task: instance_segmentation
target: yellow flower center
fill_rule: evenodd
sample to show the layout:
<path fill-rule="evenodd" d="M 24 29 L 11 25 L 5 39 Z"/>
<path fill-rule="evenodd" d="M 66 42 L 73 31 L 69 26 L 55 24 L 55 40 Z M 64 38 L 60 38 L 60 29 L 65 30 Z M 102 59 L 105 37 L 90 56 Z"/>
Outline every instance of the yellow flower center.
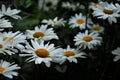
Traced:
<path fill-rule="evenodd" d="M 96 7 L 99 6 L 99 3 L 94 3 L 93 7 L 94 6 Z"/>
<path fill-rule="evenodd" d="M 113 10 L 104 9 L 103 12 L 106 14 L 113 14 Z"/>
<path fill-rule="evenodd" d="M 76 22 L 78 24 L 83 24 L 84 22 L 84 20 L 80 18 L 81 19 L 77 19 Z"/>
<path fill-rule="evenodd" d="M 49 53 L 46 49 L 40 48 L 35 51 L 36 55 L 40 57 L 45 58 L 49 56 Z"/>
<path fill-rule="evenodd" d="M 0 68 L 0 72 L 6 71 L 5 70 L 5 68 L 1 67 Z"/>
<path fill-rule="evenodd" d="M 2 46 L 4 45 L 0 44 L 0 49 L 4 47 Z"/>
<path fill-rule="evenodd" d="M 33 37 L 37 38 L 45 36 L 44 35 L 44 33 L 42 32 L 35 32 L 33 35 Z"/>
<path fill-rule="evenodd" d="M 63 54 L 68 57 L 70 56 L 74 56 L 76 54 L 72 51 L 67 51 Z"/>
<path fill-rule="evenodd" d="M 55 24 L 58 22 L 55 20 L 51 21 Z"/>
<path fill-rule="evenodd" d="M 96 31 L 102 30 L 101 29 L 101 27 L 100 26 L 96 26 L 92 29 Z"/>
<path fill-rule="evenodd" d="M 84 41 L 88 42 L 92 40 L 93 40 L 91 36 L 84 36 L 83 39 Z"/>
<path fill-rule="evenodd" d="M 3 41 L 7 40 L 7 39 L 12 41 L 13 39 L 14 41 L 14 37 L 3 37 Z"/>

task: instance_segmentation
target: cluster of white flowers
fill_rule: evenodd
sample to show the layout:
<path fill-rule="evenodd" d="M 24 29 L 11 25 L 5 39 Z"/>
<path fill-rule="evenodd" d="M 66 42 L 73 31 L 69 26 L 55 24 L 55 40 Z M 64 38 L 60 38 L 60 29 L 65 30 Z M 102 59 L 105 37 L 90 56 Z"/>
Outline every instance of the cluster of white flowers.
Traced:
<path fill-rule="evenodd" d="M 18 49 L 22 49 L 25 47 L 20 43 L 25 43 L 26 39 L 26 36 L 22 33 L 19 31 L 14 32 L 10 31 L 6 32 L 4 29 L 8 28 L 12 28 L 13 27 L 12 23 L 8 20 L 6 20 L 6 17 L 10 17 L 14 19 L 17 19 L 22 18 L 18 15 L 17 14 L 21 11 L 16 9 L 11 9 L 9 6 L 6 10 L 6 8 L 4 4 L 1 6 L 0 13 L 0 32 L 1 30 L 0 35 L 0 54 L 6 55 L 10 55 L 11 56 L 16 53 L 18 53 Z M 14 75 L 15 76 L 18 76 L 18 72 L 14 71 L 19 69 L 20 69 L 20 68 L 17 63 L 16 65 L 14 62 L 10 63 L 10 62 L 4 60 L 0 60 L 0 74 L 1 74 L 8 78 L 12 79 Z"/>
<path fill-rule="evenodd" d="M 50 67 L 52 63 L 57 63 L 60 65 L 64 64 L 67 61 L 71 63 L 74 62 L 74 63 L 78 63 L 78 58 L 86 58 L 87 54 L 84 50 L 93 50 L 97 48 L 97 46 L 101 46 L 102 44 L 102 38 L 101 34 L 104 33 L 104 27 L 97 23 L 94 23 L 90 18 L 85 16 L 82 12 L 76 13 L 68 18 L 70 19 L 65 20 L 62 18 L 58 19 L 58 17 L 56 17 L 53 19 L 44 19 L 41 21 L 41 25 L 38 25 L 34 26 L 34 30 L 27 29 L 25 32 L 26 33 L 23 33 L 19 31 L 14 32 L 12 31 L 5 31 L 4 28 L 12 28 L 13 26 L 11 22 L 8 21 L 10 20 L 6 20 L 6 17 L 9 17 L 15 19 L 21 19 L 21 17 L 17 14 L 21 12 L 22 11 L 15 9 L 11 9 L 9 6 L 6 10 L 5 4 L 1 6 L 0 15 L 0 31 L 1 29 L 0 36 L 0 53 L 3 55 L 9 55 L 11 56 L 15 54 L 20 50 L 21 53 L 18 55 L 21 57 L 29 56 L 28 57 L 25 61 L 30 62 L 34 61 L 36 65 L 37 64 L 41 64 L 43 63 L 48 67 Z M 120 17 L 120 13 L 119 15 L 120 9 L 120 5 L 116 3 L 116 4 L 105 2 L 101 2 L 101 1 L 98 3 L 90 3 L 89 9 L 92 9 L 93 11 L 93 16 L 98 18 L 99 19 L 104 19 L 102 20 L 108 19 L 108 21 L 111 25 L 113 21 L 114 22 L 117 23 L 117 19 L 116 18 Z M 70 30 L 77 29 L 79 29 L 78 30 L 77 34 L 75 34 L 73 39 L 72 40 L 74 43 L 75 48 L 69 44 L 67 44 L 66 48 L 61 47 L 61 45 L 57 46 L 56 47 L 55 43 L 51 43 L 51 40 L 58 40 L 59 42 L 59 37 L 56 32 L 55 34 L 54 28 L 61 27 L 65 27 L 67 26 Z M 1 74 L 9 78 L 13 78 L 13 76 L 17 76 L 19 72 L 13 71 L 21 68 L 16 64 L 12 63 L 2 60 L 0 60 L 0 74 Z M 51 8 L 55 6 L 58 2 L 58 0 L 55 0 L 56 2 L 53 3 L 54 0 L 43 0 L 39 0 L 39 3 L 41 10 L 44 6 L 44 10 L 47 11 L 49 10 L 49 7 L 45 6 L 49 3 L 51 4 L 52 2 Z M 74 10 L 79 7 L 80 7 L 79 2 L 77 5 L 68 3 L 63 3 L 62 7 Z M 114 61 L 118 61 L 116 60 L 120 59 L 120 49 L 118 48 L 115 50 L 111 52 L 115 55 L 117 55 L 114 60 Z M 42 6 L 40 5 L 44 3 L 45 5 Z M 58 68 L 59 67 L 55 68 L 58 69 Z"/>

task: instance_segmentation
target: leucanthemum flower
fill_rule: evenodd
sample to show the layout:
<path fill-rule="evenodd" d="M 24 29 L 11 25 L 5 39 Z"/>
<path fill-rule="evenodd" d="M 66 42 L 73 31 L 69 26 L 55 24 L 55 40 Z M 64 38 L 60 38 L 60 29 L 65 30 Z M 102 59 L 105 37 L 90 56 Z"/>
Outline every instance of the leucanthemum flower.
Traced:
<path fill-rule="evenodd" d="M 104 27 L 103 27 L 98 24 L 92 24 L 94 25 L 90 25 L 89 28 L 90 32 L 103 33 L 104 31 Z"/>
<path fill-rule="evenodd" d="M 6 61 L 0 60 L 0 74 L 1 74 L 8 78 L 12 79 L 14 75 L 15 76 L 18 76 L 18 72 L 14 70 L 19 70 L 20 68 L 17 64 L 11 63 Z"/>
<path fill-rule="evenodd" d="M 15 54 L 16 50 L 14 50 L 14 49 L 9 46 L 11 46 L 11 42 L 8 41 L 10 40 L 3 41 L 3 40 L 0 36 L 0 53 L 6 55 L 6 54 L 10 55 Z"/>
<path fill-rule="evenodd" d="M 10 32 L 3 32 L 3 33 L 0 33 L 0 36 L 2 40 L 5 41 L 5 40 L 9 40 L 10 43 L 11 43 L 11 47 L 15 47 L 19 49 L 23 49 L 25 47 L 22 45 L 24 43 L 26 42 L 26 36 L 24 34 L 19 31 L 15 32 L 10 31 Z M 22 44 L 21 43 L 22 43 Z"/>
<path fill-rule="evenodd" d="M 64 26 L 64 25 L 66 21 L 61 18 L 62 19 L 58 19 L 58 17 L 55 17 L 52 21 L 52 19 L 47 20 L 45 19 L 42 20 L 42 23 L 46 23 L 47 25 L 56 26 Z"/>
<path fill-rule="evenodd" d="M 13 18 L 16 19 L 22 18 L 18 15 L 16 15 L 22 11 L 15 9 L 11 9 L 11 7 L 8 7 L 7 10 L 4 4 L 3 3 L 0 11 L 0 17 L 4 16 L 8 16 Z"/>
<path fill-rule="evenodd" d="M 93 9 L 101 5 L 99 4 L 103 2 L 101 1 L 97 1 L 99 2 L 91 2 L 89 6 L 90 9 Z"/>
<path fill-rule="evenodd" d="M 111 25 L 114 21 L 114 23 L 117 23 L 117 19 L 116 18 L 120 17 L 119 11 L 120 12 L 116 6 L 112 3 L 110 4 L 106 2 L 103 2 L 99 4 L 101 5 L 93 9 L 93 14 L 92 12 L 93 16 L 94 16 L 98 18 L 99 19 L 103 19 L 104 20 L 108 19 L 108 21 Z"/>
<path fill-rule="evenodd" d="M 79 47 L 80 48 L 86 49 L 86 48 L 90 49 L 94 49 L 96 46 L 101 45 L 102 37 L 100 37 L 98 33 L 93 32 L 89 33 L 87 29 L 85 32 L 86 33 L 82 33 L 80 32 L 74 37 L 75 45 Z"/>
<path fill-rule="evenodd" d="M 32 56 L 27 59 L 26 60 L 26 61 L 31 62 L 31 61 L 35 61 L 35 64 L 41 64 L 42 62 L 45 63 L 46 66 L 49 67 L 50 67 L 52 60 L 52 58 L 56 56 L 61 53 L 62 49 L 60 48 L 56 48 L 55 49 L 54 44 L 48 44 L 50 43 L 44 44 L 44 41 L 39 42 L 36 40 L 31 40 L 31 46 L 28 42 L 26 46 L 26 47 L 27 48 L 22 51 L 27 53 L 29 54 L 21 54 L 19 55 L 24 57 L 25 56 Z"/>
<path fill-rule="evenodd" d="M 59 1 L 60 0 L 38 0 L 38 3 L 39 9 L 43 9 L 45 11 L 49 11 L 50 9 L 54 9 L 55 10 L 57 5 Z"/>
<path fill-rule="evenodd" d="M 44 41 L 54 39 L 58 39 L 58 35 L 57 37 L 56 32 L 55 34 L 53 28 L 48 28 L 48 26 L 46 25 L 40 25 L 42 26 L 37 26 L 36 25 L 35 30 L 26 30 L 26 35 L 28 39 L 32 39 L 37 38 L 37 39 L 46 40 Z"/>
<path fill-rule="evenodd" d="M 118 61 L 120 58 L 120 47 L 119 47 L 111 52 L 113 53 L 112 54 L 116 56 L 114 58 L 113 61 Z"/>
<path fill-rule="evenodd" d="M 78 3 L 74 3 L 66 2 L 62 2 L 62 7 L 68 9 L 72 9 L 73 11 L 77 9 L 78 7 L 79 9 L 84 6 L 82 5 L 81 5 Z"/>
<path fill-rule="evenodd" d="M 86 54 L 78 49 L 72 48 L 70 48 L 69 44 L 66 49 L 63 49 L 63 53 L 61 53 L 61 57 L 59 54 L 59 57 L 55 58 L 54 61 L 55 62 L 61 64 L 63 64 L 67 59 L 70 63 L 71 62 L 77 63 L 77 61 L 78 63 L 77 58 L 87 58 L 85 56 Z"/>
<path fill-rule="evenodd" d="M 14 27 L 10 24 L 12 23 L 8 21 L 10 20 L 6 20 L 3 18 L 1 19 L 0 20 L 0 28 L 9 28 Z"/>
<path fill-rule="evenodd" d="M 80 27 L 78 28 L 82 29 L 85 29 L 86 27 L 85 28 L 86 21 L 86 17 L 82 15 L 84 14 L 80 13 L 79 14 L 75 14 L 75 16 L 72 16 L 69 20 L 70 28 Z"/>

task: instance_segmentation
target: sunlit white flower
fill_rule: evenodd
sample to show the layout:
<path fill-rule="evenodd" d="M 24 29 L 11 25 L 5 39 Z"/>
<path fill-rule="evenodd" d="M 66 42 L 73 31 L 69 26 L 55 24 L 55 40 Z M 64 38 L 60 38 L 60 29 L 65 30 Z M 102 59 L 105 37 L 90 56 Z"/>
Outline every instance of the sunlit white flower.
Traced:
<path fill-rule="evenodd" d="M 112 54 L 116 56 L 114 58 L 113 61 L 118 61 L 120 58 L 120 47 L 119 47 L 111 52 L 113 53 Z"/>
<path fill-rule="evenodd" d="M 1 20 L 0 18 L 0 28 L 10 28 L 14 26 L 11 25 L 11 21 L 10 23 L 9 21 L 4 19 L 3 17 Z"/>
<path fill-rule="evenodd" d="M 120 17 L 119 11 L 120 12 L 116 6 L 112 3 L 110 4 L 106 2 L 103 2 L 99 4 L 101 5 L 93 9 L 93 14 L 92 12 L 93 16 L 94 16 L 98 18 L 99 19 L 107 20 L 105 19 L 107 19 L 110 24 L 114 23 L 112 22 L 117 23 L 117 19 L 116 18 Z"/>
<path fill-rule="evenodd" d="M 104 27 L 103 27 L 98 24 L 94 24 L 91 26 L 89 26 L 89 28 L 91 32 L 102 33 L 104 32 Z"/>
<path fill-rule="evenodd" d="M 65 50 L 64 48 L 62 55 L 61 53 L 61 58 L 59 55 L 59 58 L 54 59 L 55 61 L 53 62 L 56 62 L 60 64 L 63 64 L 67 59 L 70 63 L 71 62 L 77 63 L 77 61 L 78 63 L 77 58 L 87 58 L 85 56 L 86 54 L 78 49 L 72 48 L 70 48 L 69 44 Z"/>
<path fill-rule="evenodd" d="M 53 19 L 45 20 L 47 19 L 42 20 L 42 23 L 46 23 L 47 25 L 56 26 L 64 26 L 64 25 L 66 21 L 62 19 L 62 18 L 58 20 L 58 17 L 56 17 L 52 20 Z"/>
<path fill-rule="evenodd" d="M 44 41 L 39 42 L 36 40 L 31 40 L 32 47 L 29 43 L 27 43 L 25 51 L 24 49 L 23 52 L 29 53 L 27 54 L 22 54 L 19 56 L 32 56 L 30 57 L 27 59 L 26 59 L 28 62 L 35 61 L 35 64 L 41 64 L 42 62 L 45 63 L 46 66 L 49 67 L 50 67 L 52 59 L 52 57 L 53 57 L 61 53 L 62 49 L 60 48 L 56 48 L 55 49 L 54 44 L 48 44 L 50 43 L 44 44 Z"/>
<path fill-rule="evenodd" d="M 35 38 L 43 40 L 49 40 L 54 39 L 58 39 L 58 37 L 54 32 L 53 28 L 49 28 L 47 29 L 48 26 L 46 25 L 40 25 L 42 26 L 37 26 L 36 25 L 35 30 L 27 30 L 26 33 L 27 38 L 31 39 Z"/>
<path fill-rule="evenodd" d="M 74 38 L 75 44 L 77 47 L 78 45 L 80 49 L 81 48 L 86 49 L 86 48 L 90 49 L 94 49 L 97 45 L 101 45 L 102 37 L 99 36 L 99 34 L 94 32 L 88 33 L 88 30 L 86 30 L 85 33 L 83 33 L 79 32 Z"/>
<path fill-rule="evenodd" d="M 11 47 L 15 47 L 19 49 L 23 49 L 25 47 L 20 43 L 25 43 L 26 41 L 26 36 L 22 33 L 19 31 L 15 32 L 9 31 L 11 32 L 6 32 L 0 33 L 0 37 L 1 37 L 3 41 L 8 40 L 9 40 L 10 44 L 11 42 Z"/>
<path fill-rule="evenodd" d="M 15 19 L 17 19 L 22 18 L 18 15 L 16 15 L 22 11 L 15 9 L 11 9 L 11 7 L 8 7 L 7 10 L 4 4 L 3 3 L 0 11 L 0 16 L 2 17 L 3 16 L 7 16 L 11 17 Z"/>
<path fill-rule="evenodd" d="M 75 16 L 72 16 L 69 21 L 70 27 L 72 28 L 79 27 L 81 29 L 85 29 L 86 27 L 85 28 L 86 21 L 86 17 L 81 14 L 83 13 L 78 13 L 80 14 L 75 14 Z"/>
<path fill-rule="evenodd" d="M 80 9 L 82 6 L 78 3 L 74 3 L 66 2 L 62 2 L 62 7 L 68 9 L 72 9 L 73 11 L 77 9 L 78 7 Z"/>
<path fill-rule="evenodd" d="M 15 76 L 18 76 L 18 72 L 14 70 L 16 70 L 20 69 L 20 68 L 17 64 L 11 63 L 6 61 L 0 60 L 0 74 L 1 74 L 8 78 L 12 79 L 14 75 Z"/>
<path fill-rule="evenodd" d="M 55 10 L 57 5 L 59 1 L 60 0 L 38 0 L 39 9 L 43 9 L 43 10 L 47 11 L 51 9 L 54 9 Z"/>

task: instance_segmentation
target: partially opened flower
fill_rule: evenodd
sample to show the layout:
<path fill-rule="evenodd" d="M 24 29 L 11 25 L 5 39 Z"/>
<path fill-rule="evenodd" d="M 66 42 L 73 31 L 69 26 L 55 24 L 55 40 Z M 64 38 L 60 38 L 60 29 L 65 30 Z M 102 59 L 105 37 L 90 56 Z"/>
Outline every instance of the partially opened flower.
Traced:
<path fill-rule="evenodd" d="M 90 49 L 94 49 L 96 46 L 101 45 L 102 39 L 101 35 L 100 37 L 98 33 L 92 32 L 89 33 L 87 29 L 85 32 L 86 33 L 82 33 L 80 32 L 74 37 L 75 45 L 79 47 L 80 48 L 86 49 L 86 48 Z"/>
<path fill-rule="evenodd" d="M 0 60 L 0 74 L 1 74 L 8 78 L 12 79 L 14 75 L 15 76 L 18 76 L 18 72 L 15 70 L 19 70 L 21 68 L 16 64 L 12 63 L 2 60 Z"/>
<path fill-rule="evenodd" d="M 26 47 L 27 48 L 22 51 L 27 53 L 29 54 L 21 54 L 19 55 L 24 57 L 25 56 L 31 56 L 27 59 L 26 60 L 26 61 L 31 62 L 31 61 L 35 61 L 35 64 L 41 64 L 42 62 L 45 63 L 46 66 L 49 67 L 50 67 L 52 60 L 52 58 L 56 56 L 61 53 L 62 49 L 60 48 L 56 48 L 55 49 L 54 44 L 48 44 L 50 43 L 45 44 L 44 41 L 39 42 L 36 40 L 31 40 L 31 46 L 28 42 L 26 46 Z"/>
<path fill-rule="evenodd" d="M 0 16 L 2 17 L 3 16 L 7 16 L 11 17 L 15 19 L 17 19 L 22 18 L 18 15 L 16 15 L 22 11 L 15 9 L 11 9 L 11 7 L 8 7 L 7 10 L 4 4 L 3 3 L 0 11 Z"/>
<path fill-rule="evenodd" d="M 26 30 L 26 35 L 28 39 L 34 39 L 35 38 L 47 41 L 53 39 L 58 39 L 58 35 L 57 37 L 56 32 L 55 34 L 53 28 L 48 28 L 48 26 L 46 25 L 42 25 L 40 26 L 35 26 L 35 30 Z"/>
<path fill-rule="evenodd" d="M 78 63 L 77 58 L 86 58 L 85 54 L 86 56 L 86 54 L 80 50 L 79 49 L 71 48 L 70 48 L 69 44 L 66 49 L 63 49 L 63 53 L 61 53 L 61 57 L 59 54 L 59 57 L 54 59 L 54 62 L 61 64 L 63 64 L 66 60 L 70 62 L 71 63 L 72 62 L 77 63 L 77 61 Z"/>
<path fill-rule="evenodd" d="M 52 21 L 52 19 L 47 20 L 45 19 L 42 20 L 42 23 L 46 23 L 47 25 L 56 26 L 64 26 L 64 25 L 66 21 L 62 19 L 62 18 L 58 20 L 58 17 L 55 17 Z"/>
<path fill-rule="evenodd" d="M 71 28 L 79 27 L 81 29 L 85 29 L 86 27 L 85 28 L 86 21 L 86 17 L 82 15 L 84 14 L 80 13 L 79 14 L 75 14 L 75 16 L 73 16 L 69 19 L 69 23 Z"/>
<path fill-rule="evenodd" d="M 112 3 L 110 4 L 107 2 L 101 2 L 103 3 L 99 3 L 101 4 L 97 7 L 93 9 L 93 14 L 92 12 L 93 16 L 94 16 L 98 18 L 99 19 L 107 20 L 105 19 L 107 19 L 110 24 L 114 23 L 112 22 L 117 23 L 117 18 L 120 17 L 120 13 L 119 15 L 120 10 Z"/>
<path fill-rule="evenodd" d="M 120 47 L 119 47 L 111 52 L 113 53 L 112 54 L 116 56 L 114 58 L 113 61 L 118 61 L 120 58 Z"/>

